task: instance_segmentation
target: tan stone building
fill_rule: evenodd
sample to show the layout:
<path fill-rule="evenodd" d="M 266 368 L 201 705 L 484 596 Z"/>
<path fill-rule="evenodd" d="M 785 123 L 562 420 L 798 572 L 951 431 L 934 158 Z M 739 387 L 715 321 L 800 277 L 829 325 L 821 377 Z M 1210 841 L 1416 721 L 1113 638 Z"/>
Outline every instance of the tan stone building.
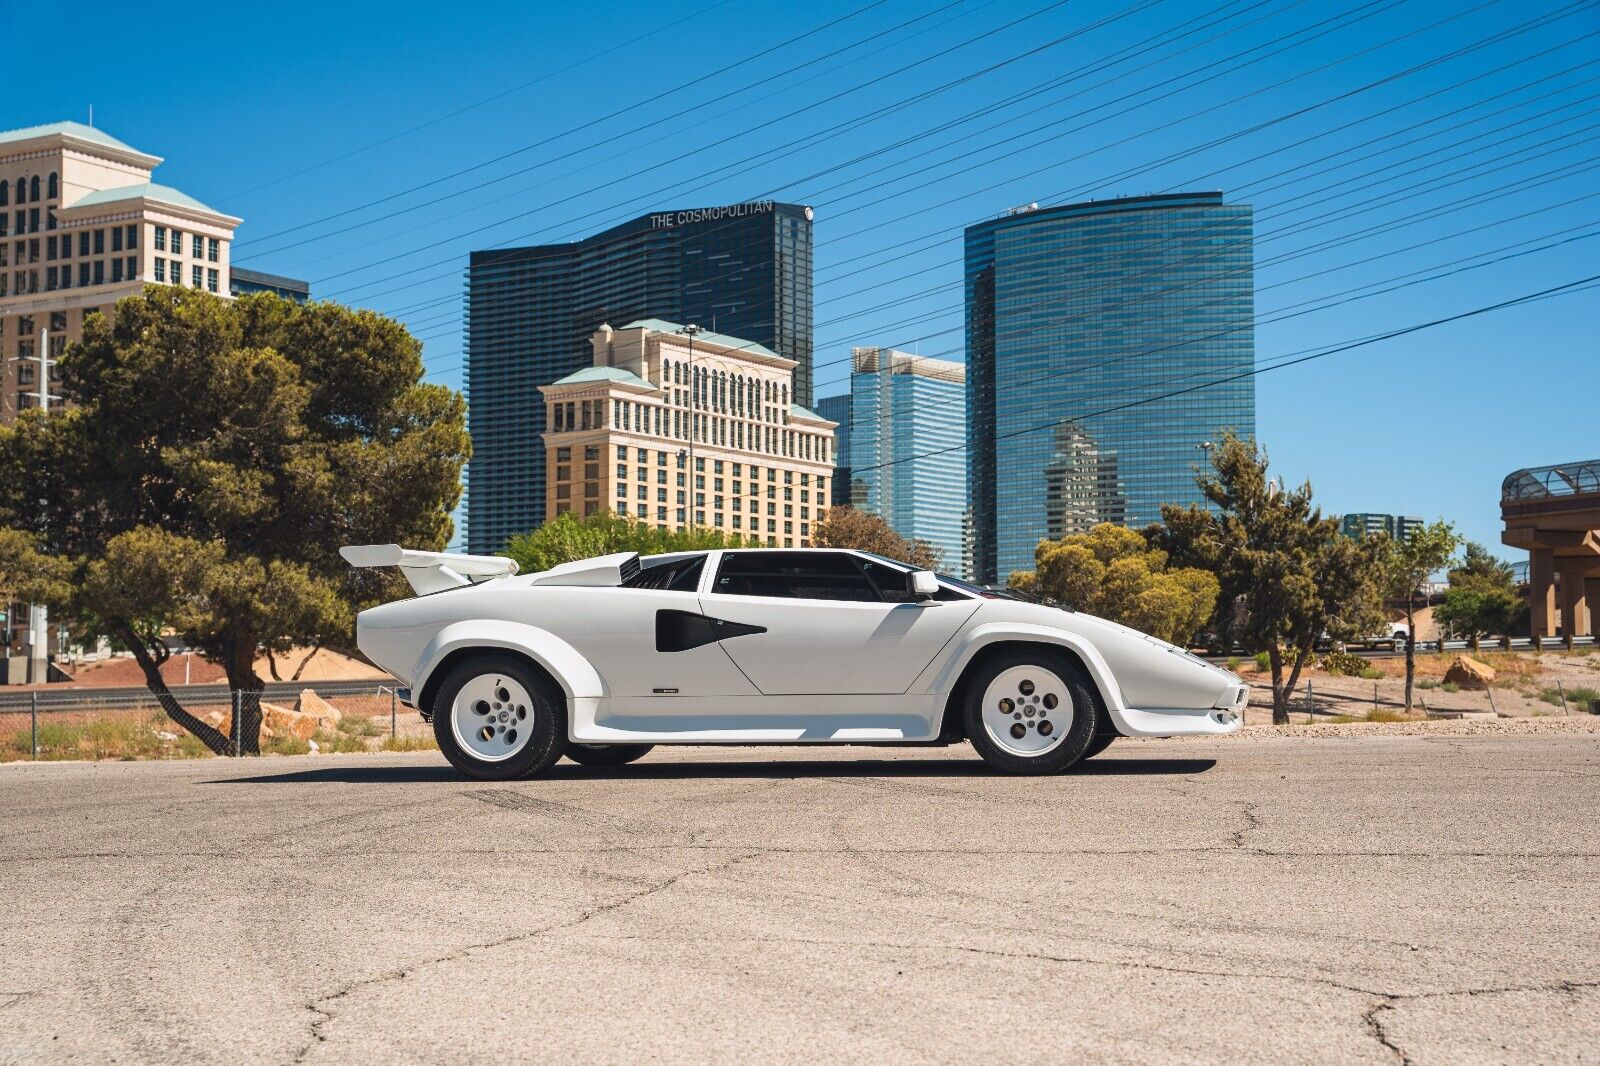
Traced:
<path fill-rule="evenodd" d="M 702 330 L 692 337 L 680 324 L 647 318 L 617 329 L 604 325 L 592 335 L 593 365 L 541 388 L 546 406 L 547 514 L 592 514 L 605 509 L 672 530 L 692 525 L 759 539 L 771 547 L 808 546 L 814 521 L 828 505 L 836 424 L 792 402 L 795 362 L 755 343 Z"/>
<path fill-rule="evenodd" d="M 0 132 L 0 421 L 10 422 L 19 410 L 36 405 L 39 388 L 37 356 L 46 337 L 51 358 L 80 337 L 86 315 L 111 312 L 115 301 L 153 283 L 179 285 L 225 295 L 229 294 L 229 247 L 240 219 L 217 212 L 184 193 L 149 180 L 162 159 L 137 150 L 99 130 L 72 121 Z"/>

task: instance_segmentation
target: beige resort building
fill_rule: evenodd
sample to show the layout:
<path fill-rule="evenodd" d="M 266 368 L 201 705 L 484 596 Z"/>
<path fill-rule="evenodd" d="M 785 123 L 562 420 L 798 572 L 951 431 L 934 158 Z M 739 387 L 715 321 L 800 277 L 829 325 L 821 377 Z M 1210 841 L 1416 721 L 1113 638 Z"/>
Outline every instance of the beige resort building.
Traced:
<path fill-rule="evenodd" d="M 216 211 L 179 191 L 150 181 L 162 158 L 143 153 L 95 128 L 69 121 L 0 132 L 0 422 L 12 422 L 19 410 L 37 405 L 39 344 L 46 334 L 51 359 L 80 337 L 86 315 L 111 312 L 115 301 L 151 283 L 181 285 L 224 295 L 230 292 L 229 247 L 240 219 Z"/>
<path fill-rule="evenodd" d="M 707 331 L 689 332 L 677 323 L 648 318 L 617 329 L 604 325 L 592 335 L 593 365 L 541 388 L 546 406 L 547 514 L 591 515 L 605 508 L 670 530 L 693 525 L 758 539 L 772 547 L 809 546 L 813 523 L 828 506 L 836 424 L 792 402 L 796 362 L 755 343 Z"/>

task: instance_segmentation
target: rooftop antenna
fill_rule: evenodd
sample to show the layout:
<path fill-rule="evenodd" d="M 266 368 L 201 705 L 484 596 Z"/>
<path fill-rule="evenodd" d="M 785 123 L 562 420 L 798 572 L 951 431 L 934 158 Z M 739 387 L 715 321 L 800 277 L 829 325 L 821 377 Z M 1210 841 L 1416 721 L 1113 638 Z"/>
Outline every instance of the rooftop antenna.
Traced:
<path fill-rule="evenodd" d="M 93 105 L 91 102 L 88 107 L 88 124 L 92 129 L 94 126 L 94 113 Z"/>

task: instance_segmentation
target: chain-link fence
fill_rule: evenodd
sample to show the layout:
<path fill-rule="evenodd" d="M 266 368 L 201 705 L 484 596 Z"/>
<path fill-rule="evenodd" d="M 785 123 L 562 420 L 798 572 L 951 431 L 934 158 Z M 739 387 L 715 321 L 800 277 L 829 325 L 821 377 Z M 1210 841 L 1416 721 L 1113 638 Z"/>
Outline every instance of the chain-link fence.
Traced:
<path fill-rule="evenodd" d="M 173 686 L 165 698 L 191 720 L 196 729 L 187 729 L 171 716 L 162 697 L 144 688 L 43 688 L 0 693 L 0 761 L 20 759 L 55 759 L 178 758 L 207 755 L 407 750 L 431 746 L 431 732 L 414 712 L 400 704 L 394 681 L 378 680 L 269 683 L 262 692 L 232 690 L 224 685 Z"/>

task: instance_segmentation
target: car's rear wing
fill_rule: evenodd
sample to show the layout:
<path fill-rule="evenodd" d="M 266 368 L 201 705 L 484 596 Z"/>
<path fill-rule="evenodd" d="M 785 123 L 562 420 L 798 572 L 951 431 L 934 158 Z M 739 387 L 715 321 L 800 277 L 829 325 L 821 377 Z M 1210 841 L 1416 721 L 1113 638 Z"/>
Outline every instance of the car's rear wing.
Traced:
<path fill-rule="evenodd" d="M 340 550 L 341 555 L 351 566 L 360 568 L 397 566 L 419 596 L 466 586 L 483 580 L 516 574 L 519 566 L 515 560 L 499 556 L 484 556 L 410 550 L 394 544 L 344 546 Z"/>

